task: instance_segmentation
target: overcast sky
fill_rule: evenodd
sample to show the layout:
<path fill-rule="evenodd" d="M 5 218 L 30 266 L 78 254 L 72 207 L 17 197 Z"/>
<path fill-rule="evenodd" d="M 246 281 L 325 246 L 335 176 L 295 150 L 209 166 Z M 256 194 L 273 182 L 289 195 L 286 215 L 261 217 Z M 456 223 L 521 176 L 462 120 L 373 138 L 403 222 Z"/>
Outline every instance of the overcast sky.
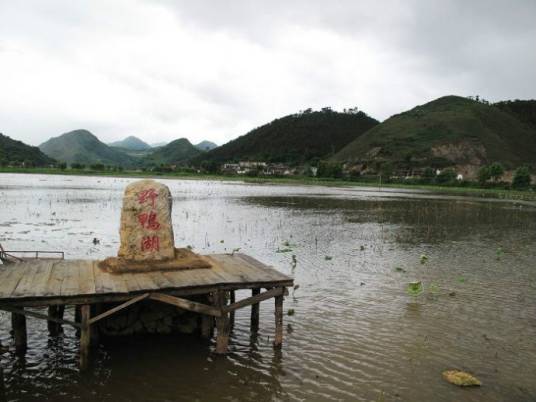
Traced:
<path fill-rule="evenodd" d="M 492 1 L 405 0 L 395 1 L 328 0 L 278 1 L 154 1 L 0 0 L 0 132 L 34 145 L 72 129 L 87 128 L 107 143 L 133 134 L 150 143 L 186 137 L 195 142 L 205 139 L 221 144 L 275 118 L 310 107 L 316 109 L 327 106 L 339 109 L 356 106 L 378 120 L 446 94 L 480 95 L 489 100 L 536 98 L 536 0 Z"/>

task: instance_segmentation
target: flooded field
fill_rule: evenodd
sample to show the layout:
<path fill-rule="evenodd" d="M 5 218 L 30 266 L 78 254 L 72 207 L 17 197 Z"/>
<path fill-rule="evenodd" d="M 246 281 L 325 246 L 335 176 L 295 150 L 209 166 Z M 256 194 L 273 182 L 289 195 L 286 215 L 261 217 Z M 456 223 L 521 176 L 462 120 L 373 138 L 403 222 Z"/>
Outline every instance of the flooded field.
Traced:
<path fill-rule="evenodd" d="M 228 356 L 217 357 L 210 353 L 213 347 L 194 337 L 134 337 L 105 342 L 95 351 L 95 371 L 81 375 L 78 371 L 78 339 L 68 326 L 60 338 L 48 338 L 44 320 L 28 319 L 28 352 L 23 360 L 14 353 L 8 314 L 0 313 L 1 362 L 9 401 L 271 401 L 536 401 L 536 205 L 524 204 L 371 188 L 340 188 L 258 185 L 224 182 L 165 180 L 175 198 L 173 215 L 176 245 L 189 245 L 200 253 L 230 252 L 237 249 L 294 276 L 297 287 L 285 300 L 285 311 L 293 309 L 294 315 L 285 315 L 285 337 L 282 351 L 272 350 L 273 303 L 262 303 L 259 336 L 250 339 L 248 309 L 238 311 Z M 118 231 L 122 192 L 131 179 L 0 174 L 0 242 L 8 249 L 64 250 L 68 258 L 97 259 L 115 254 L 119 244 Z M 443 381 L 441 371 L 452 368 L 467 370 L 483 382 L 480 388 L 460 389 Z M 417 297 L 407 293 L 407 283 L 422 280 L 425 291 Z"/>

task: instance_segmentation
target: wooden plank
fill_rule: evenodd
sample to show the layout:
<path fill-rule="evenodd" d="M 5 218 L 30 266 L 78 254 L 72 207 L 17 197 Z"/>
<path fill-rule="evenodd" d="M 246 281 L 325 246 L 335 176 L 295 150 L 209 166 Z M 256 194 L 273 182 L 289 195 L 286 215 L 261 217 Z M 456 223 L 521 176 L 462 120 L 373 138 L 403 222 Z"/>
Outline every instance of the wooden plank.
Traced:
<path fill-rule="evenodd" d="M 149 293 L 146 293 L 139 296 L 135 297 L 120 305 L 110 309 L 105 312 L 98 315 L 90 319 L 89 322 L 90 325 L 95 323 L 121 310 L 129 306 L 149 297 Z"/>
<path fill-rule="evenodd" d="M 49 316 L 49 315 L 21 308 L 17 308 L 9 306 L 4 305 L 0 305 L 0 310 L 11 312 L 15 315 L 20 315 L 33 317 L 50 321 L 62 324 L 67 324 L 76 327 L 80 327 L 77 323 L 67 320 Z"/>
<path fill-rule="evenodd" d="M 33 293 L 33 284 L 34 276 L 38 274 L 40 267 L 44 266 L 44 263 L 41 262 L 37 263 L 28 263 L 25 271 L 23 276 L 16 287 L 13 291 L 11 297 L 36 296 L 40 296 Z"/>
<path fill-rule="evenodd" d="M 248 298 L 244 299 L 240 301 L 229 305 L 225 307 L 224 312 L 230 312 L 240 308 L 259 303 L 259 302 L 278 296 L 282 296 L 285 292 L 285 288 L 281 287 L 277 287 L 267 291 Z"/>
<path fill-rule="evenodd" d="M 62 276 L 63 274 L 63 279 L 60 292 L 60 296 L 65 296 L 80 295 L 80 272 L 79 261 L 76 261 L 76 263 L 71 263 L 67 261 L 60 261 L 55 268 L 55 270 L 59 269 L 63 269 Z"/>
<path fill-rule="evenodd" d="M 160 289 L 164 289 L 176 287 L 176 284 L 174 283 L 169 279 L 165 276 L 163 275 L 161 271 L 151 271 L 153 272 L 148 272 L 147 274 L 151 279 L 158 287 Z"/>
<path fill-rule="evenodd" d="M 79 267 L 80 270 L 79 275 L 79 294 L 95 294 L 96 289 L 95 284 L 95 280 L 93 268 L 93 261 L 81 261 Z"/>
<path fill-rule="evenodd" d="M 154 293 L 149 296 L 150 299 L 155 300 L 177 306 L 182 309 L 194 312 L 217 317 L 221 316 L 221 311 L 218 309 L 201 303 L 195 302 L 189 300 L 176 297 L 161 293 Z"/>
<path fill-rule="evenodd" d="M 61 288 L 64 277 L 64 265 L 59 265 L 59 262 L 54 262 L 52 265 L 52 270 L 48 280 L 46 286 L 45 290 L 43 292 L 45 296 L 55 296 L 61 294 Z"/>
<path fill-rule="evenodd" d="M 259 273 L 264 276 L 270 278 L 271 281 L 288 280 L 292 278 L 261 262 L 245 254 L 239 253 L 235 254 L 235 258 L 239 259 L 246 263 L 252 270 L 252 272 Z"/>
<path fill-rule="evenodd" d="M 54 261 L 44 261 L 35 267 L 36 272 L 34 273 L 32 282 L 31 286 L 31 290 L 32 294 L 38 296 L 42 296 L 46 294 L 46 290 L 49 278 L 52 272 Z M 24 296 L 29 296 L 31 292 L 27 292 Z"/>
<path fill-rule="evenodd" d="M 0 284 L 0 292 L 1 298 L 10 298 L 13 292 L 21 280 L 24 276 L 28 268 L 26 263 L 19 263 L 6 266 L 5 270 L 2 275 Z"/>
<path fill-rule="evenodd" d="M 122 277 L 117 279 L 123 279 L 126 285 L 126 286 L 129 293 L 134 292 L 143 291 L 144 289 L 140 285 L 136 279 L 137 274 L 129 273 L 124 273 L 119 275 L 115 275 L 113 276 L 118 276 Z"/>
<path fill-rule="evenodd" d="M 93 270 L 95 283 L 95 293 L 98 294 L 121 293 L 129 293 L 126 287 L 123 282 L 123 292 L 119 291 L 120 289 L 120 279 L 116 282 L 112 277 L 113 275 L 107 272 L 100 269 L 97 262 L 94 262 L 93 266 Z"/>
<path fill-rule="evenodd" d="M 142 272 L 140 273 L 133 273 L 134 279 L 137 283 L 140 290 L 144 291 L 145 290 L 159 290 L 160 288 L 153 280 L 151 276 L 146 273 Z"/>

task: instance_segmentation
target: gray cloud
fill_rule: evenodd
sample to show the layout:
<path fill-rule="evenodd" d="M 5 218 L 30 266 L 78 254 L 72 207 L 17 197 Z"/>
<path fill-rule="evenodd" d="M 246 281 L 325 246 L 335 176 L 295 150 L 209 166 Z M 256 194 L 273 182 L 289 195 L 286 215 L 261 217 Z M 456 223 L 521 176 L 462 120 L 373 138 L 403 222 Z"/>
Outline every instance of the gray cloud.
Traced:
<path fill-rule="evenodd" d="M 222 143 L 274 118 L 308 107 L 318 108 L 329 105 L 339 109 L 355 105 L 379 119 L 446 94 L 479 94 L 492 101 L 510 98 L 535 98 L 536 82 L 533 78 L 536 67 L 536 2 L 529 0 L 511 2 L 490 0 L 457 1 L 354 1 L 350 0 L 240 1 L 219 2 L 214 0 L 73 2 L 69 0 L 0 2 L 0 132 L 35 145 L 64 131 L 83 127 L 91 130 L 106 142 L 132 134 L 153 142 L 186 136 L 193 141 L 207 139 Z"/>

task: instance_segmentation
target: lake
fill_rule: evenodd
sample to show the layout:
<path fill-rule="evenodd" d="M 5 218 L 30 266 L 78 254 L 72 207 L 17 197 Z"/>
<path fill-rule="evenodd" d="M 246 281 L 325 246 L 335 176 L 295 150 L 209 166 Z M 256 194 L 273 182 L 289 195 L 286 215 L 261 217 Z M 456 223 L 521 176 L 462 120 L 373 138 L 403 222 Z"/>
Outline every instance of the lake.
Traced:
<path fill-rule="evenodd" d="M 259 336 L 249 337 L 249 308 L 238 310 L 227 357 L 212 355 L 214 343 L 207 344 L 195 337 L 159 336 L 120 338 L 100 344 L 95 352 L 95 369 L 89 373 L 78 373 L 78 338 L 69 326 L 60 337 L 48 338 L 45 321 L 28 318 L 28 352 L 23 360 L 14 353 L 8 314 L 0 313 L 1 360 L 9 401 L 273 401 L 536 401 L 536 204 L 435 195 L 429 192 L 357 187 L 353 188 L 243 184 L 239 182 L 178 180 L 162 180 L 172 190 L 175 243 L 180 246 L 190 245 L 199 253 L 243 252 L 294 277 L 299 286 L 285 298 L 285 311 L 295 310 L 284 318 L 285 335 L 282 351 L 274 351 L 270 342 L 274 332 L 273 303 L 262 303 Z M 8 249 L 64 250 L 67 258 L 97 259 L 116 254 L 119 244 L 119 220 L 123 191 L 132 179 L 91 177 L 0 174 L 0 242 Z M 475 374 L 483 383 L 481 388 L 461 389 L 442 380 L 441 372 L 454 367 Z M 407 293 L 407 284 L 421 280 L 425 291 L 416 297 Z M 250 294 L 237 293 L 238 299 Z"/>

